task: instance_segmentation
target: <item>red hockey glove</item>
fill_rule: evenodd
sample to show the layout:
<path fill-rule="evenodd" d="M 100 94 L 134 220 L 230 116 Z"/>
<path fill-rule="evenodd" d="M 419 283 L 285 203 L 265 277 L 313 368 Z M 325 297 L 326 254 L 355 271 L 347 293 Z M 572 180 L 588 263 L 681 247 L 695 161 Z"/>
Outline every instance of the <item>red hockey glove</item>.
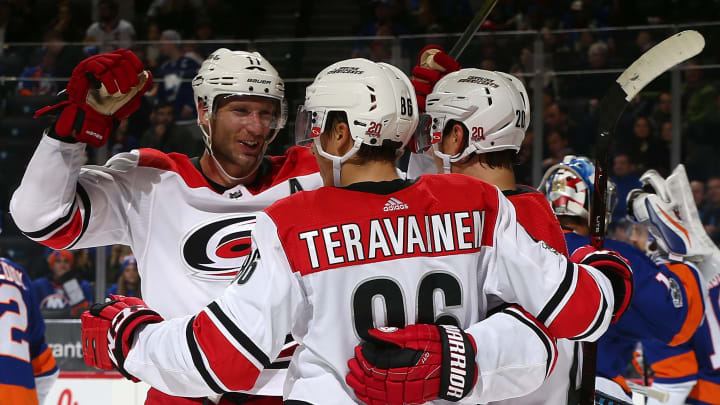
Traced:
<path fill-rule="evenodd" d="M 83 352 L 85 363 L 90 366 L 106 370 L 118 369 L 125 377 L 134 381 L 138 381 L 124 369 L 124 361 L 132 345 L 134 333 L 139 326 L 163 321 L 162 317 L 156 312 L 148 308 L 140 298 L 111 295 L 112 301 L 93 304 L 90 309 L 82 314 L 81 319 Z"/>
<path fill-rule="evenodd" d="M 590 245 L 586 245 L 579 248 L 574 251 L 570 258 L 572 262 L 589 265 L 601 271 L 611 282 L 614 294 L 614 299 L 615 303 L 612 320 L 613 323 L 617 321 L 628 308 L 632 297 L 634 287 L 632 275 L 632 270 L 628 261 L 617 252 L 610 250 L 598 250 Z"/>
<path fill-rule="evenodd" d="M 412 77 L 411 81 L 416 92 L 417 102 L 421 112 L 425 112 L 425 104 L 426 96 L 432 92 L 434 86 L 445 74 L 459 70 L 461 67 L 458 62 L 446 54 L 441 46 L 435 45 L 429 45 L 421 50 L 418 59 L 418 63 L 412 70 Z"/>
<path fill-rule="evenodd" d="M 134 53 L 128 50 L 121 49 L 112 52 L 90 57 L 82 61 L 73 71 L 66 89 L 68 100 L 38 110 L 35 114 L 35 118 L 48 113 L 60 113 L 54 125 L 54 134 L 60 137 L 74 136 L 76 140 L 97 147 L 104 145 L 115 126 L 117 121 L 124 119 L 139 108 L 142 97 L 152 83 L 152 77 L 149 71 L 145 71 L 141 62 Z"/>
<path fill-rule="evenodd" d="M 418 324 L 408 326 L 402 329 L 388 327 L 369 330 L 371 338 L 355 348 L 355 357 L 348 361 L 350 372 L 346 378 L 347 384 L 354 389 L 356 396 L 368 405 L 391 404 L 418 404 L 440 398 L 455 402 L 466 396 L 474 386 L 477 379 L 477 371 L 475 361 L 476 346 L 473 338 L 458 327 L 451 325 L 440 325 Z"/>

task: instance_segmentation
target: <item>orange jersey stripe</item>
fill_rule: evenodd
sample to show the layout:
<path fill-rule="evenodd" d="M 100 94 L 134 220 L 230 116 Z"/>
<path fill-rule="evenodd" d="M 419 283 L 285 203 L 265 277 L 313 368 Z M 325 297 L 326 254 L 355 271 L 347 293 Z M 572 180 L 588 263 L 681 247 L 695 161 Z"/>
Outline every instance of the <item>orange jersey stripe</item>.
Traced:
<path fill-rule="evenodd" d="M 35 376 L 43 374 L 51 370 L 56 367 L 56 362 L 51 350 L 48 346 L 40 355 L 32 360 L 33 372 Z"/>
<path fill-rule="evenodd" d="M 685 353 L 667 358 L 652 364 L 651 368 L 654 372 L 656 377 L 661 378 L 678 378 L 687 376 L 698 373 L 698 366 L 694 352 L 690 351 Z"/>
<path fill-rule="evenodd" d="M 38 400 L 36 390 L 33 388 L 31 389 L 15 385 L 0 384 L 0 405 L 38 405 Z"/>
<path fill-rule="evenodd" d="M 705 403 L 712 404 L 720 404 L 720 385 L 714 383 L 709 381 L 702 380 L 698 380 L 696 384 L 691 392 L 688 397 Z"/>
<path fill-rule="evenodd" d="M 612 378 L 613 381 L 620 385 L 625 392 L 629 394 L 631 394 L 631 390 L 627 383 L 625 379 L 622 375 L 615 376 L 617 377 Z"/>
<path fill-rule="evenodd" d="M 686 292 L 688 312 L 684 323 L 681 329 L 673 338 L 669 344 L 671 346 L 675 346 L 683 343 L 690 339 L 703 319 L 704 309 L 703 296 L 701 292 L 696 278 L 692 270 L 683 264 L 666 264 L 671 272 L 677 275 L 680 279 Z"/>

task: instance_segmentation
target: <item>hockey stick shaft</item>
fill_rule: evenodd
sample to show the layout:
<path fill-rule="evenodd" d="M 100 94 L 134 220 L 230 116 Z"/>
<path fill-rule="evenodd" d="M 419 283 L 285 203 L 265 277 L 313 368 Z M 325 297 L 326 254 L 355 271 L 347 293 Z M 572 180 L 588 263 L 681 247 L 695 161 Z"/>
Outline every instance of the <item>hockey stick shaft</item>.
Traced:
<path fill-rule="evenodd" d="M 472 20 L 450 50 L 448 54 L 451 58 L 457 60 L 461 55 L 483 23 L 484 23 L 494 8 L 498 1 L 499 0 L 487 0 L 481 9 L 477 12 Z M 409 167 L 410 153 L 409 148 L 406 148 L 403 154 L 397 161 L 397 167 L 403 172 L 407 173 Z"/>
<path fill-rule="evenodd" d="M 599 250 L 604 246 L 607 193 L 607 185 L 609 161 L 609 153 L 616 123 L 631 100 L 648 84 L 658 76 L 676 65 L 697 55 L 704 47 L 704 38 L 696 31 L 682 31 L 670 37 L 655 46 L 642 55 L 625 70 L 607 92 L 599 106 L 600 115 L 598 125 L 599 136 L 596 144 L 594 190 L 592 204 L 590 211 L 590 230 L 591 244 Z M 596 364 L 597 360 L 597 343 L 584 342 L 583 347 L 583 362 L 580 399 L 580 405 L 594 405 Z"/>
<path fill-rule="evenodd" d="M 483 24 L 494 8 L 498 1 L 499 0 L 487 0 L 482 7 L 476 14 L 473 19 L 466 28 L 459 39 L 455 43 L 448 54 L 453 59 L 457 60 L 471 41 L 475 34 Z"/>

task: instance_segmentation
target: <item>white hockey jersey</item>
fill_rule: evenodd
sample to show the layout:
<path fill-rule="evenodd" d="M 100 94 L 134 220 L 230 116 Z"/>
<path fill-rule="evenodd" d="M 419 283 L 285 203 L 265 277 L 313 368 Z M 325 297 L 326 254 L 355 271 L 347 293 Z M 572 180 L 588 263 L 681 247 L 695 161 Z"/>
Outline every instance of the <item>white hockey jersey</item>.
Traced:
<path fill-rule="evenodd" d="M 262 177 L 251 186 L 239 185 L 220 193 L 214 190 L 208 181 L 187 156 L 174 153 L 166 154 L 153 149 L 141 149 L 115 155 L 103 166 L 81 166 L 85 158 L 85 145 L 81 143 L 71 144 L 44 136 L 30 162 L 19 188 L 13 195 L 10 206 L 11 213 L 18 227 L 30 238 L 55 249 L 68 249 L 120 244 L 130 245 L 138 261 L 143 300 L 167 319 L 196 313 L 220 295 L 235 276 L 250 250 L 250 235 L 255 225 L 256 214 L 274 202 L 297 191 L 315 189 L 322 185 L 316 162 L 308 148 L 292 147 L 283 156 L 267 158 L 260 168 Z M 262 377 L 271 382 L 255 394 L 278 395 L 284 376 L 272 371 Z"/>
<path fill-rule="evenodd" d="M 472 334 L 477 344 L 478 383 L 464 402 L 479 403 L 523 395 L 537 388 L 547 376 L 557 353 L 537 326 L 504 311 L 487 318 L 488 300 L 518 303 L 559 337 L 595 340 L 607 329 L 614 304 L 610 282 L 593 267 L 575 265 L 543 243 L 537 243 L 517 224 L 514 208 L 496 187 L 464 175 L 427 175 L 413 182 L 358 183 L 347 188 L 325 187 L 292 195 L 258 214 L 253 240 L 254 249 L 235 281 L 223 295 L 195 316 L 149 325 L 139 333 L 124 364 L 127 371 L 159 389 L 193 397 L 252 387 L 258 374 L 279 351 L 289 330 L 300 344 L 293 357 L 284 389 L 284 399 L 311 404 L 344 404 L 358 401 L 344 381 L 353 350 L 370 328 L 434 322 L 454 323 Z"/>
<path fill-rule="evenodd" d="M 18 227 L 30 238 L 55 249 L 67 249 L 119 244 L 129 245 L 137 258 L 143 299 L 166 319 L 196 313 L 220 295 L 237 273 L 250 249 L 250 233 L 254 227 L 256 214 L 277 200 L 304 189 L 316 189 L 322 185 L 315 159 L 307 148 L 293 147 L 283 156 L 270 158 L 261 182 L 253 187 L 239 185 L 218 194 L 186 155 L 168 154 L 152 149 L 141 149 L 115 155 L 103 166 L 81 166 L 85 155 L 85 145 L 64 143 L 46 136 L 41 141 L 11 202 L 11 213 Z"/>

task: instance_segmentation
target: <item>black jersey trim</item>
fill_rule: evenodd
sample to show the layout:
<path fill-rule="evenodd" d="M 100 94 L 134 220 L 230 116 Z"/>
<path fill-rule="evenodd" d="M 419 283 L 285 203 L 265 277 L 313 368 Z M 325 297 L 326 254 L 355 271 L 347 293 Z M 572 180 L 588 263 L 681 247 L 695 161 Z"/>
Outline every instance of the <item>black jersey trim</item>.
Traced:
<path fill-rule="evenodd" d="M 285 360 L 287 361 L 281 361 L 272 363 L 265 368 L 269 369 L 286 369 L 288 368 L 290 364 L 290 360 Z"/>
<path fill-rule="evenodd" d="M 287 400 L 282 403 L 285 405 L 313 405 L 312 403 L 298 400 Z"/>
<path fill-rule="evenodd" d="M 529 320 L 523 316 L 514 311 L 510 308 L 503 310 L 502 312 L 512 316 L 527 326 L 536 333 L 542 342 L 546 349 L 548 356 L 546 363 L 546 378 L 550 372 L 552 364 L 557 353 L 552 349 L 553 345 L 549 340 L 550 339 L 539 327 Z"/>
<path fill-rule="evenodd" d="M 550 300 L 539 314 L 536 319 L 543 324 L 547 324 L 547 320 L 563 299 L 567 294 L 571 286 L 574 274 L 576 269 L 573 263 L 568 259 L 566 263 L 566 272 L 564 277 L 557 290 Z"/>
<path fill-rule="evenodd" d="M 503 195 L 507 197 L 517 195 L 532 193 L 540 193 L 539 191 L 529 186 L 523 185 L 516 185 L 516 189 L 512 190 L 502 190 Z"/>
<path fill-rule="evenodd" d="M 238 328 L 222 310 L 216 302 L 213 302 L 208 305 L 208 309 L 213 313 L 226 329 L 240 345 L 246 349 L 250 354 L 266 368 L 268 368 L 271 364 L 270 360 L 266 354 L 244 333 Z"/>
<path fill-rule="evenodd" d="M 81 232 L 78 236 L 67 248 L 68 249 L 72 248 L 81 239 L 88 228 L 89 223 L 92 211 L 91 210 L 91 204 L 90 199 L 87 192 L 82 185 L 78 182 L 76 191 L 82 202 L 84 210 L 83 215 L 83 220 Z"/>
<path fill-rule="evenodd" d="M 396 180 L 372 182 L 374 181 L 361 182 L 357 182 L 341 188 L 348 190 L 364 192 L 382 195 L 387 195 L 404 189 L 414 184 L 419 179 L 410 179 L 406 180 L 400 179 L 394 179 Z"/>
<path fill-rule="evenodd" d="M 203 379 L 210 389 L 219 394 L 225 393 L 214 380 L 207 369 L 202 359 L 202 355 L 195 339 L 192 325 L 195 319 L 194 315 L 189 321 L 186 328 L 186 338 L 193 363 Z"/>

